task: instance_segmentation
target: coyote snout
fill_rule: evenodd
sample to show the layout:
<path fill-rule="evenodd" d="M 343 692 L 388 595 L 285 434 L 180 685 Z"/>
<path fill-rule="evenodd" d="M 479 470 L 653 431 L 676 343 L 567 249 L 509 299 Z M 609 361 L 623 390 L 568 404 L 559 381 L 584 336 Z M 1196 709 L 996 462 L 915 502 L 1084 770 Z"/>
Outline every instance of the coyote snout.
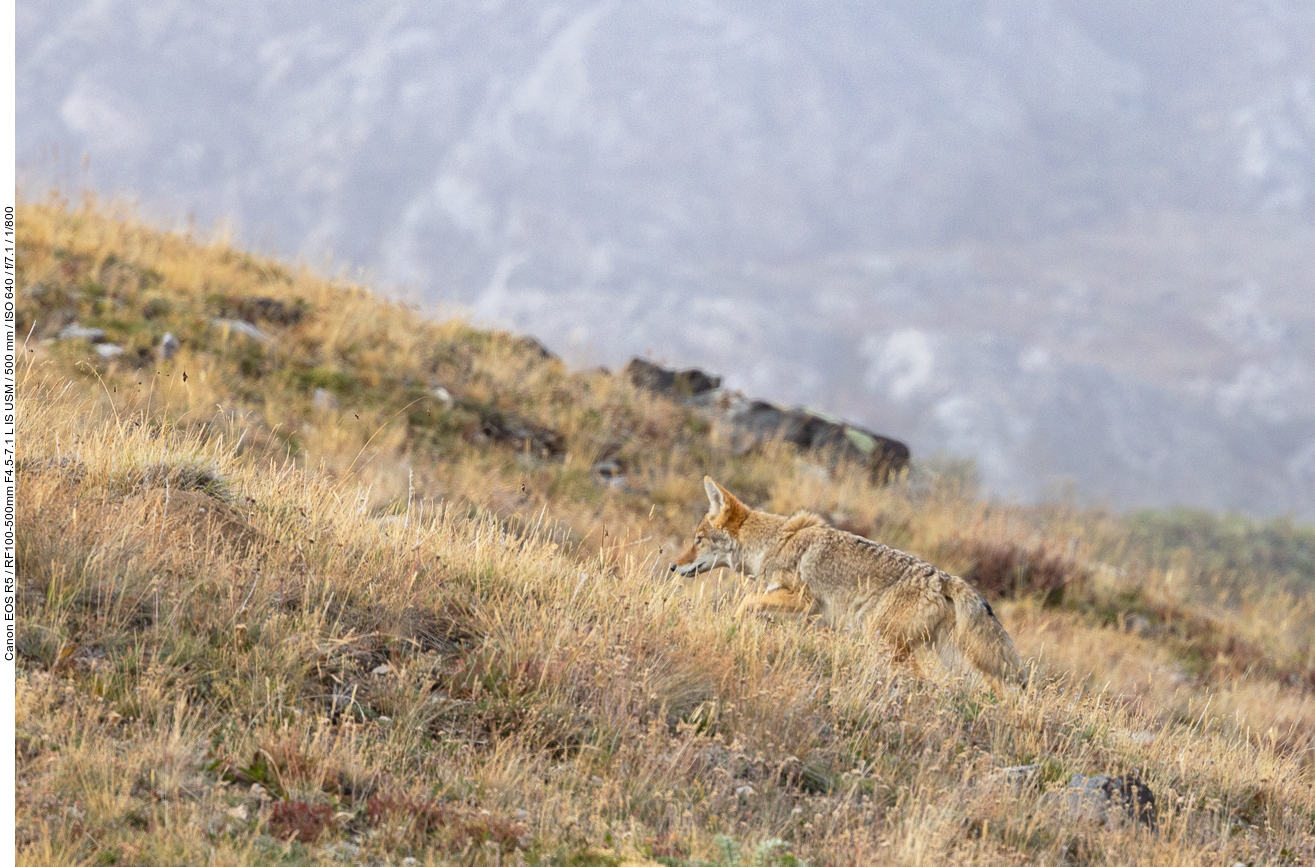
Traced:
<path fill-rule="evenodd" d="M 718 532 L 705 517 L 697 529 L 693 543 L 670 567 L 670 571 L 686 577 L 706 572 L 719 567 L 734 567 L 731 557 L 733 543 L 728 534 Z"/>
<path fill-rule="evenodd" d="M 1023 667 L 1010 639 L 987 602 L 969 583 L 909 554 L 827 525 L 820 517 L 804 511 L 788 517 L 750 509 L 709 477 L 703 479 L 710 506 L 698 528 L 692 545 L 669 569 L 686 577 L 726 565 L 769 582 L 765 593 L 745 600 L 736 615 L 759 609 L 818 614 L 834 625 L 860 629 L 867 634 L 876 634 L 893 646 L 897 660 L 909 660 L 914 650 L 949 639 L 982 672 L 995 681 L 1025 682 Z"/>

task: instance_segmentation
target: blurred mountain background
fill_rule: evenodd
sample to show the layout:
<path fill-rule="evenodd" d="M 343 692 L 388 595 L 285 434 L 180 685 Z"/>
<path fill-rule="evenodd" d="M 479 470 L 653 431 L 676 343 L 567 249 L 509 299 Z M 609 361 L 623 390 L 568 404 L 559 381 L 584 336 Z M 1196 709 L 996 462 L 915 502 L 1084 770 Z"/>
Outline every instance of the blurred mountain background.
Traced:
<path fill-rule="evenodd" d="M 51 186 L 136 198 L 147 216 L 232 222 L 238 243 L 319 263 L 328 251 L 409 297 L 466 305 L 478 319 L 534 334 L 573 364 L 619 364 L 632 354 L 716 371 L 753 396 L 823 408 L 910 443 L 916 460 L 937 453 L 974 458 L 988 493 L 1027 501 L 1068 495 L 1121 508 L 1178 504 L 1315 520 L 1315 6 L 1300 0 L 1053 0 L 840 2 L 416 3 L 289 4 L 20 0 L 17 11 L 18 156 L 24 194 L 39 198 Z"/>

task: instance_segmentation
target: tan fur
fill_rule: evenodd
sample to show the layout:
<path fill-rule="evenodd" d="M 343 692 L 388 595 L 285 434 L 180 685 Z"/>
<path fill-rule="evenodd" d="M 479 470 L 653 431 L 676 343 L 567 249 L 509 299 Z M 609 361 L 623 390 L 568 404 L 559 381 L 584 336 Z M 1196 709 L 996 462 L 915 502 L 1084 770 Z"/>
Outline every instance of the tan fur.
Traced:
<path fill-rule="evenodd" d="M 804 511 L 788 517 L 750 509 L 711 479 L 704 477 L 711 508 L 698 527 L 694 544 L 670 568 L 687 576 L 721 566 L 735 568 L 768 582 L 767 591 L 742 602 L 737 617 L 756 610 L 818 615 L 834 626 L 857 630 L 892 647 L 896 660 L 911 662 L 914 650 L 950 639 L 970 662 L 994 681 L 1024 682 L 1024 670 L 1010 639 L 986 601 L 970 584 L 916 557 L 828 525 L 818 516 Z"/>

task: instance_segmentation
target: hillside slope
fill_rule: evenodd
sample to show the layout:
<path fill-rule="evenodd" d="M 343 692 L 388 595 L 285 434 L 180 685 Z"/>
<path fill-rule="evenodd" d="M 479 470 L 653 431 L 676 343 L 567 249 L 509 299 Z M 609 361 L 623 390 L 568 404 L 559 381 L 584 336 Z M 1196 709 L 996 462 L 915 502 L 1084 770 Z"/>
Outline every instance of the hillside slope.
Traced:
<path fill-rule="evenodd" d="M 419 863 L 720 864 L 1018 863 L 1297 863 L 1315 857 L 1314 533 L 1307 528 L 1182 513 L 1123 516 L 982 502 L 961 474 L 918 472 L 886 488 L 778 444 L 739 455 L 703 417 L 602 371 L 571 372 L 527 339 L 431 320 L 359 288 L 141 224 L 109 209 L 53 203 L 20 208 L 20 334 L 28 334 L 20 386 L 19 824 L 23 863 Z M 956 665 L 923 659 L 924 679 L 888 667 L 880 650 L 811 623 L 731 617 L 747 583 L 730 574 L 672 582 L 664 566 L 704 510 L 703 473 L 773 511 L 812 508 L 838 523 L 975 579 L 1039 674 L 1030 691 L 996 696 Z M 1155 795 L 1157 824 L 1100 820 L 1064 792 L 1072 774 L 1136 775 Z M 179 341 L 170 359 L 160 353 L 166 333 Z"/>

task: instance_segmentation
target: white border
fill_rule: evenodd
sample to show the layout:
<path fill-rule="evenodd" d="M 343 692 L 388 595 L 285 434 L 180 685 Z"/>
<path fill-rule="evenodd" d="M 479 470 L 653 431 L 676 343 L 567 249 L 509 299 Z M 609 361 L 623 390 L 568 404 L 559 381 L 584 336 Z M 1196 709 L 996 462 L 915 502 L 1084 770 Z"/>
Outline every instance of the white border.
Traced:
<path fill-rule="evenodd" d="M 15 309 L 17 290 L 15 283 L 16 127 L 16 0 L 0 0 L 0 123 L 0 214 L 0 254 L 3 258 L 3 276 L 0 280 L 0 306 L 4 311 L 2 344 L 4 349 L 3 379 L 0 383 L 0 476 L 3 493 L 3 550 L 0 555 L 4 565 L 0 590 L 0 734 L 0 860 L 15 863 L 3 853 L 16 857 L 16 762 L 15 758 L 16 710 L 16 652 L 15 487 L 15 389 L 16 337 Z"/>

